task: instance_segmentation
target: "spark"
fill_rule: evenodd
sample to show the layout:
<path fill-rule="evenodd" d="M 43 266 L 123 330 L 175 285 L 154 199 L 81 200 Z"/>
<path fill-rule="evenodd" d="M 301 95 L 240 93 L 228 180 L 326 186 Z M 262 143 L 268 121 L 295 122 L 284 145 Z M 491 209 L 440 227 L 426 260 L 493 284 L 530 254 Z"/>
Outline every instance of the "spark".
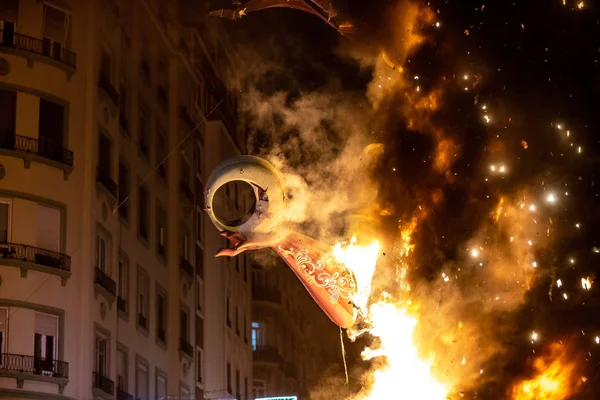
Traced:
<path fill-rule="evenodd" d="M 596 336 L 595 339 L 594 339 L 597 344 L 600 344 L 600 337 L 598 336 Z"/>
<path fill-rule="evenodd" d="M 465 365 L 466 363 L 466 358 L 463 356 L 461 363 L 461 365 Z"/>
<path fill-rule="evenodd" d="M 473 249 L 471 252 L 471 256 L 475 258 L 477 258 L 479 255 L 479 251 L 477 249 Z"/>
<path fill-rule="evenodd" d="M 581 280 L 582 288 L 585 290 L 590 290 L 592 285 L 592 283 L 589 277 L 585 278 L 581 278 Z"/>
<path fill-rule="evenodd" d="M 536 209 L 535 204 L 534 206 L 533 204 L 529 206 L 529 210 L 532 212 L 534 212 Z"/>
<path fill-rule="evenodd" d="M 501 166 L 500 168 L 500 172 L 503 173 L 505 172 L 505 166 Z"/>
<path fill-rule="evenodd" d="M 533 262 L 532 263 L 532 267 L 537 268 L 537 266 L 538 266 L 536 261 L 535 261 Z"/>
<path fill-rule="evenodd" d="M 490 119 L 491 120 L 489 116 L 487 115 L 486 114 L 483 118 L 485 119 L 486 123 L 490 123 Z"/>
<path fill-rule="evenodd" d="M 531 335 L 531 339 L 533 343 L 534 342 L 538 340 L 539 336 L 537 332 L 535 331 L 533 331 Z"/>
<path fill-rule="evenodd" d="M 575 226 L 576 228 L 580 228 L 580 224 L 578 223 L 576 223 Z"/>
<path fill-rule="evenodd" d="M 551 203 L 555 203 L 557 199 L 555 194 L 551 193 L 547 196 L 547 199 L 546 197 L 547 202 Z"/>
<path fill-rule="evenodd" d="M 562 283 L 561 279 L 558 279 L 557 282 L 557 286 L 559 289 L 562 285 Z"/>
<path fill-rule="evenodd" d="M 557 124 L 557 128 L 558 130 L 562 130 L 563 128 L 564 127 L 560 124 Z"/>
<path fill-rule="evenodd" d="M 575 259 L 574 258 L 570 258 L 569 261 L 571 264 L 575 264 Z"/>
<path fill-rule="evenodd" d="M 532 246 L 532 242 L 530 239 L 528 242 L 529 246 Z"/>
<path fill-rule="evenodd" d="M 485 106 L 484 104 L 482 107 L 482 110 L 486 110 L 487 108 L 486 104 Z"/>
<path fill-rule="evenodd" d="M 596 253 L 600 253 L 600 248 L 594 246 L 592 249 L 592 252 Z"/>
<path fill-rule="evenodd" d="M 414 80 L 419 80 L 419 76 L 418 75 L 414 77 Z"/>
<path fill-rule="evenodd" d="M 566 293 L 563 293 L 563 295 L 564 299 L 568 299 L 568 297 Z"/>
<path fill-rule="evenodd" d="M 578 148 L 578 153 L 581 154 L 582 152 L 582 148 L 580 145 Z"/>
<path fill-rule="evenodd" d="M 491 171 L 494 171 L 494 173 L 496 169 L 495 165 L 491 165 Z"/>
<path fill-rule="evenodd" d="M 582 1 L 577 4 L 578 9 L 582 9 L 584 6 L 584 2 Z"/>
<path fill-rule="evenodd" d="M 439 28 L 441 24 L 440 23 L 439 21 L 435 23 L 435 25 L 438 29 Z"/>
<path fill-rule="evenodd" d="M 465 79 L 463 80 L 468 80 L 469 78 L 469 76 L 465 74 L 463 78 Z"/>

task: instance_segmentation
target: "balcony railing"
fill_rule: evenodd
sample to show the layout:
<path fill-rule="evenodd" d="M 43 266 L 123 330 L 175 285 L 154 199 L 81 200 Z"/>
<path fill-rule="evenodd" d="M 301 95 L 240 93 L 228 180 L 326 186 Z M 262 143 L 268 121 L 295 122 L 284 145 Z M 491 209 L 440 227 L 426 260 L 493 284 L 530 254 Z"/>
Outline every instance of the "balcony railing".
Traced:
<path fill-rule="evenodd" d="M 110 395 L 114 397 L 114 382 L 108 378 L 97 372 L 93 372 L 93 388 L 97 388 Z"/>
<path fill-rule="evenodd" d="M 253 360 L 256 362 L 265 362 L 281 364 L 282 359 L 276 347 L 270 346 L 258 346 L 253 351 Z"/>
<path fill-rule="evenodd" d="M 98 87 L 103 90 L 116 107 L 119 101 L 119 96 L 116 90 L 113 86 L 109 78 L 106 73 L 100 73 L 98 84 Z"/>
<path fill-rule="evenodd" d="M 187 260 L 182 256 L 180 256 L 180 269 L 184 272 L 190 277 L 194 277 L 194 271 L 193 267 L 189 261 Z"/>
<path fill-rule="evenodd" d="M 45 376 L 57 378 L 68 379 L 69 366 L 67 362 L 37 358 L 33 356 L 22 355 L 18 354 L 2 353 L 0 356 L 0 371 L 10 371 L 20 373 L 25 373 Z"/>
<path fill-rule="evenodd" d="M 143 329 L 148 330 L 148 321 L 146 317 L 143 314 L 139 313 L 138 314 L 138 325 L 143 328 Z"/>
<path fill-rule="evenodd" d="M 73 168 L 73 160 L 74 156 L 72 151 L 63 148 L 61 143 L 57 143 L 48 138 L 33 138 L 16 135 L 11 132 L 0 132 L 0 148 L 8 150 L 20 151 L 37 155 L 44 158 L 59 162 Z"/>
<path fill-rule="evenodd" d="M 95 283 L 99 285 L 112 295 L 115 296 L 116 292 L 116 282 L 113 280 L 103 271 L 97 267 L 95 269 Z"/>
<path fill-rule="evenodd" d="M 0 47 L 11 48 L 50 58 L 74 69 L 76 68 L 76 54 L 66 49 L 59 43 L 54 43 L 47 39 L 40 39 L 18 33 L 14 33 L 11 35 L 6 31 L 1 31 L 0 40 Z"/>
<path fill-rule="evenodd" d="M 118 389 L 117 394 L 117 400 L 132 400 L 134 399 L 133 395 L 132 395 L 121 389 Z"/>
<path fill-rule="evenodd" d="M 13 243 L 0 243 L 0 259 L 4 259 L 27 262 L 52 268 L 63 271 L 70 272 L 71 268 L 71 258 L 64 254 L 32 246 Z"/>
<path fill-rule="evenodd" d="M 181 183 L 180 181 L 180 190 L 182 194 L 189 202 L 193 204 L 194 202 L 194 195 L 188 184 L 182 181 Z"/>
<path fill-rule="evenodd" d="M 271 287 L 265 286 L 258 286 L 252 285 L 252 299 L 255 301 L 263 301 L 270 302 L 278 304 L 281 304 L 281 293 L 279 289 Z"/>
<path fill-rule="evenodd" d="M 123 298 L 119 296 L 117 299 L 117 306 L 119 311 L 124 313 L 126 312 L 127 304 L 126 300 Z"/>
<path fill-rule="evenodd" d="M 180 350 L 186 354 L 191 357 L 193 357 L 193 346 L 184 338 L 180 338 Z"/>
<path fill-rule="evenodd" d="M 107 168 L 103 167 L 97 167 L 97 177 L 96 181 L 104 186 L 111 195 L 115 198 L 117 198 L 118 193 L 118 187 L 116 183 L 111 179 L 110 174 Z"/>

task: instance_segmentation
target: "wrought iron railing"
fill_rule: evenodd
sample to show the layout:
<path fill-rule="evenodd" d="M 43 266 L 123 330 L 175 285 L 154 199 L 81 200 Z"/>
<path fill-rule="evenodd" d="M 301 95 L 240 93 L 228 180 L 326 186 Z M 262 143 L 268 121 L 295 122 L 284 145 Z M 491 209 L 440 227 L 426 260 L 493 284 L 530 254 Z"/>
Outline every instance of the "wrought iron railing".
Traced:
<path fill-rule="evenodd" d="M 143 328 L 143 329 L 148 330 L 148 321 L 146 317 L 143 314 L 139 313 L 138 314 L 138 325 Z"/>
<path fill-rule="evenodd" d="M 191 277 L 195 276 L 194 275 L 194 271 L 193 267 L 189 261 L 187 260 L 182 256 L 180 256 L 180 266 L 181 270 L 182 270 Z"/>
<path fill-rule="evenodd" d="M 100 373 L 98 372 L 93 372 L 93 387 L 96 388 L 100 389 L 111 396 L 114 395 L 114 382 Z"/>
<path fill-rule="evenodd" d="M 194 197 L 193 193 L 188 184 L 182 181 L 181 183 L 180 181 L 180 190 L 181 192 L 188 201 L 193 204 L 194 202 Z"/>
<path fill-rule="evenodd" d="M 256 301 L 265 301 L 274 303 L 281 304 L 281 293 L 279 289 L 271 287 L 264 286 L 260 286 L 252 285 L 252 299 Z"/>
<path fill-rule="evenodd" d="M 116 90 L 113 86 L 109 78 L 106 73 L 100 73 L 98 84 L 98 87 L 104 91 L 113 103 L 114 105 L 118 105 L 119 100 L 119 96 Z"/>
<path fill-rule="evenodd" d="M 97 267 L 95 269 L 95 283 L 99 285 L 105 289 L 109 293 L 116 296 L 116 282 L 113 280 L 103 271 Z"/>
<path fill-rule="evenodd" d="M 42 157 L 62 163 L 71 167 L 73 166 L 73 152 L 62 147 L 62 143 L 57 143 L 51 139 L 47 138 L 33 138 L 17 135 L 12 132 L 0 132 L 0 148 L 8 150 L 20 151 L 35 154 Z"/>
<path fill-rule="evenodd" d="M 180 350 L 186 354 L 191 357 L 193 357 L 193 346 L 184 338 L 180 338 Z"/>
<path fill-rule="evenodd" d="M 260 346 L 253 349 L 253 360 L 256 362 L 264 362 L 277 363 L 281 363 L 282 359 L 276 347 L 270 346 Z"/>
<path fill-rule="evenodd" d="M 117 302 L 118 310 L 125 313 L 126 311 L 127 305 L 127 301 L 123 298 L 119 296 L 117 299 Z"/>
<path fill-rule="evenodd" d="M 27 262 L 45 266 L 68 272 L 71 270 L 71 258 L 64 254 L 36 247 L 20 244 L 12 243 L 0 243 L 0 259 L 6 259 Z"/>
<path fill-rule="evenodd" d="M 11 371 L 21 373 L 26 373 L 51 377 L 68 379 L 69 366 L 67 362 L 48 359 L 43 359 L 32 356 L 7 353 L 2 353 L 0 356 L 0 371 Z"/>
<path fill-rule="evenodd" d="M 53 42 L 48 39 L 40 39 L 18 33 L 13 33 L 11 37 L 6 31 L 2 31 L 0 38 L 0 47 L 7 47 L 24 51 L 51 58 L 72 68 L 76 68 L 76 54 L 71 51 L 66 49 L 59 43 Z"/>
<path fill-rule="evenodd" d="M 117 198 L 118 193 L 118 187 L 116 183 L 112 180 L 109 173 L 108 168 L 104 167 L 97 167 L 97 182 L 101 183 L 109 192 L 113 197 Z"/>

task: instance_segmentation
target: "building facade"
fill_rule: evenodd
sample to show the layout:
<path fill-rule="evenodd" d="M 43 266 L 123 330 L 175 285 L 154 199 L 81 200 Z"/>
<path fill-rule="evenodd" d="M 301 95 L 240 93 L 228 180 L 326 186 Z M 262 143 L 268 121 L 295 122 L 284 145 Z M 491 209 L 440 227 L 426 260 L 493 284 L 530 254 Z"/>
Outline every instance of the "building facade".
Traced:
<path fill-rule="evenodd" d="M 244 380 L 252 380 L 252 354 L 242 335 L 228 334 L 227 306 L 237 307 L 239 316 L 250 312 L 250 292 L 241 274 L 229 277 L 223 267 L 236 260 L 214 260 L 214 234 L 202 215 L 202 187 L 211 166 L 227 155 L 242 152 L 234 111 L 235 100 L 220 81 L 227 76 L 229 64 L 217 26 L 183 23 L 181 3 L 174 1 L 118 0 L 7 0 L 0 2 L 0 398 L 95 399 L 225 398 L 241 394 Z M 209 147 L 220 142 L 218 150 Z M 218 113 L 208 113 L 217 106 Z"/>
<path fill-rule="evenodd" d="M 340 362 L 342 357 L 339 335 L 339 329 L 320 309 L 292 271 L 283 261 L 278 260 L 275 265 L 268 267 L 252 264 L 252 310 L 253 388 L 257 398 L 295 396 L 302 400 L 309 399 L 310 390 L 321 381 L 324 373 L 333 365 Z"/>

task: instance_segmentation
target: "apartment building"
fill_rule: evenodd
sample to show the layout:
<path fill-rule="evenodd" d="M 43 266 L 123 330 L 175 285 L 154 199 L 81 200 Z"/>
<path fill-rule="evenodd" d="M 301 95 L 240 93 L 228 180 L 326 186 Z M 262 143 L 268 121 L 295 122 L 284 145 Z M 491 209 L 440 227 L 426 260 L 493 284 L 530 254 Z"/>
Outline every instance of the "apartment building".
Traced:
<path fill-rule="evenodd" d="M 279 260 L 276 265 L 268 266 L 252 265 L 252 330 L 251 339 L 253 351 L 253 390 L 257 398 L 296 396 L 301 400 L 309 399 L 310 390 L 321 381 L 323 374 L 333 365 L 340 362 L 342 358 L 339 329 L 320 309 L 292 271 L 283 261 Z"/>
<path fill-rule="evenodd" d="M 221 82 L 227 68 L 226 50 L 214 27 L 180 23 L 181 11 L 178 1 L 114 0 L 7 0 L 0 2 L 0 398 L 79 399 L 101 399 L 220 398 L 209 393 L 225 386 L 225 394 L 242 393 L 229 387 L 252 377 L 251 351 L 235 333 L 228 341 L 210 331 L 227 327 L 226 306 L 249 309 L 249 289 L 236 286 L 244 277 L 209 281 L 230 260 L 213 260 L 215 243 L 208 241 L 213 233 L 203 216 L 201 189 L 211 166 L 227 155 L 242 151 L 234 111 L 235 102 Z M 225 97 L 209 123 L 202 122 L 210 110 Z M 217 150 L 209 148 L 216 141 L 225 144 Z M 211 353 L 219 360 L 208 364 Z"/>

